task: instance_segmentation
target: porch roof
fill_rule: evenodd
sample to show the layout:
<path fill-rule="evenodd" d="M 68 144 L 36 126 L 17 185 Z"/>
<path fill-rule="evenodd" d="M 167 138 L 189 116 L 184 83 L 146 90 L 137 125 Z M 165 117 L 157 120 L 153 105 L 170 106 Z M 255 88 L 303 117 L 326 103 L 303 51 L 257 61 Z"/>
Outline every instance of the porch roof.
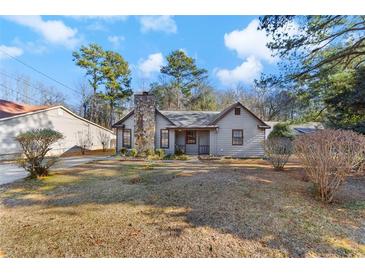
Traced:
<path fill-rule="evenodd" d="M 216 125 L 190 125 L 188 126 L 168 126 L 165 128 L 170 129 L 177 129 L 190 130 L 195 129 L 193 130 L 197 129 L 195 130 L 202 129 L 200 130 L 209 129 L 215 129 L 219 127 Z"/>

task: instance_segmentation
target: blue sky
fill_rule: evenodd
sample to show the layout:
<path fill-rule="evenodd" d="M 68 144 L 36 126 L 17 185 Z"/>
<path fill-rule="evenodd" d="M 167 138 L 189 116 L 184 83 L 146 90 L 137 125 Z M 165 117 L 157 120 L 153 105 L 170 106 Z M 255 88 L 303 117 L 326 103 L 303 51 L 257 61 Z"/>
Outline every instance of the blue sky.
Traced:
<path fill-rule="evenodd" d="M 5 55 L 4 51 L 69 86 L 75 88 L 77 83 L 82 79 L 84 72 L 76 66 L 72 60 L 72 51 L 83 45 L 95 42 L 101 45 L 105 49 L 109 49 L 117 51 L 128 61 L 132 69 L 133 87 L 136 91 L 141 89 L 157 79 L 159 75 L 159 68 L 165 61 L 165 56 L 173 50 L 182 49 L 197 60 L 199 66 L 209 70 L 209 82 L 219 90 L 241 84 L 248 87 L 262 72 L 268 73 L 276 70 L 276 59 L 272 57 L 270 52 L 266 47 L 267 38 L 264 33 L 257 30 L 258 16 L 107 16 L 7 16 L 0 18 L 0 64 L 0 69 L 8 72 L 29 75 L 32 79 L 39 80 L 58 89 L 68 95 L 70 102 L 78 100 L 72 92 L 43 77 Z"/>

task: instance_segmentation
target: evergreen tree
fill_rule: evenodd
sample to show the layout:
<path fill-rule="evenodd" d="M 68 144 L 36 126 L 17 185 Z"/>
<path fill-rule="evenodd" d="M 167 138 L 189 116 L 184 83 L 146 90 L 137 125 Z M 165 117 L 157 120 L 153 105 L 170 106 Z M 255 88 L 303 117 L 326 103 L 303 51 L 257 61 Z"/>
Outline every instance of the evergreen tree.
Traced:
<path fill-rule="evenodd" d="M 203 69 L 197 67 L 196 62 L 194 58 L 188 56 L 184 51 L 180 50 L 174 51 L 166 57 L 167 61 L 167 65 L 161 67 L 160 72 L 165 75 L 170 79 L 168 86 L 176 95 L 177 99 L 177 109 L 183 108 L 183 105 L 181 101 L 188 101 L 188 100 L 192 94 L 193 89 L 197 88 L 207 77 L 207 70 Z"/>
<path fill-rule="evenodd" d="M 130 86 L 131 78 L 131 72 L 128 64 L 120 54 L 112 51 L 106 51 L 105 58 L 102 63 L 101 69 L 104 82 L 105 86 L 105 93 L 100 93 L 99 97 L 108 102 L 110 110 L 110 122 L 109 126 L 111 127 L 114 121 L 114 117 L 113 116 L 115 107 L 121 105 L 120 103 L 129 98 L 133 94 L 132 90 Z"/>

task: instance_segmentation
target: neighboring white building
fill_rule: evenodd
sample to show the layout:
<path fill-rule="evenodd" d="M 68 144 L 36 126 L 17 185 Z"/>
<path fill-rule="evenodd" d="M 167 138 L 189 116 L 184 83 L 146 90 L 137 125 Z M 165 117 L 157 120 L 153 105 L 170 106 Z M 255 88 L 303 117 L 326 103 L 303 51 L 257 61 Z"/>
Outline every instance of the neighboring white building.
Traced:
<path fill-rule="evenodd" d="M 191 154 L 195 155 L 204 154 L 239 157 L 262 157 L 264 154 L 264 149 L 265 129 L 271 128 L 239 102 L 236 103 L 221 111 L 167 111 L 159 110 L 154 107 L 154 96 L 145 92 L 143 94 L 135 95 L 135 108 L 119 121 L 112 126 L 117 129 L 117 152 L 123 147 L 128 148 L 137 148 L 138 150 L 149 149 L 164 149 L 167 154 L 172 154 L 179 150 L 181 150 L 187 154 Z"/>
<path fill-rule="evenodd" d="M 59 155 L 65 152 L 84 146 L 88 149 L 93 150 L 102 148 L 102 140 L 107 141 L 107 148 L 114 148 L 115 144 L 115 135 L 112 131 L 83 118 L 77 115 L 68 109 L 62 106 L 33 106 L 0 100 L 0 159 L 11 158 L 20 154 L 21 150 L 19 145 L 15 139 L 18 134 L 33 129 L 51 128 L 63 134 L 65 138 L 56 143 L 52 148 L 50 154 L 55 155 Z"/>

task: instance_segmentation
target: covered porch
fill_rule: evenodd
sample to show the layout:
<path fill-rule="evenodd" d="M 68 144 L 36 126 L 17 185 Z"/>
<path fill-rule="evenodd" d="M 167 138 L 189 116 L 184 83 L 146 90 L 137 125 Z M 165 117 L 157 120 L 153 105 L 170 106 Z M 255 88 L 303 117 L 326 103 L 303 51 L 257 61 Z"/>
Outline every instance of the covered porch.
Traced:
<path fill-rule="evenodd" d="M 210 131 L 215 129 L 209 128 L 175 128 L 175 153 L 179 152 L 190 155 L 209 155 L 211 151 L 210 140 Z"/>

